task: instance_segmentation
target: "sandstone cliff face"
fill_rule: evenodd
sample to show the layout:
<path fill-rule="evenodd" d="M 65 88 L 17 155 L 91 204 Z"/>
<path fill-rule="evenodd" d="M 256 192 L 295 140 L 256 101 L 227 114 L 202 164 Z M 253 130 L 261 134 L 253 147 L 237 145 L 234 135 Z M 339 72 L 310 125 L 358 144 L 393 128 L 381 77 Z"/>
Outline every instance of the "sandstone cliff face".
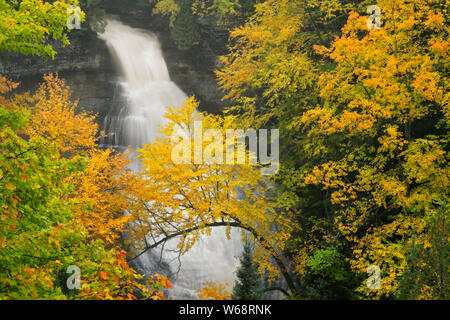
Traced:
<path fill-rule="evenodd" d="M 44 74 L 58 72 L 60 77 L 64 78 L 73 91 L 73 97 L 80 99 L 79 105 L 86 109 L 99 113 L 99 123 L 107 113 L 117 91 L 115 81 L 118 75 L 111 56 L 104 42 L 98 38 L 94 32 L 81 34 L 79 30 L 73 30 L 70 35 L 71 41 L 70 46 L 63 48 L 56 43 L 57 53 L 55 59 L 46 61 L 45 58 L 5 52 L 0 54 L 0 73 L 14 80 L 21 82 L 21 90 L 34 90 L 41 81 Z M 212 112 L 217 112 L 221 110 L 224 104 L 218 91 L 214 71 L 217 66 L 218 56 L 225 53 L 228 33 L 216 27 L 208 21 L 204 21 L 201 26 L 201 40 L 200 44 L 188 51 L 179 51 L 171 38 L 167 20 L 161 17 L 152 15 L 150 6 L 141 7 L 129 0 L 105 0 L 104 7 L 106 13 L 119 19 L 131 27 L 144 29 L 155 33 L 160 40 L 163 52 L 172 80 L 188 95 L 194 94 L 201 102 L 200 109 Z"/>

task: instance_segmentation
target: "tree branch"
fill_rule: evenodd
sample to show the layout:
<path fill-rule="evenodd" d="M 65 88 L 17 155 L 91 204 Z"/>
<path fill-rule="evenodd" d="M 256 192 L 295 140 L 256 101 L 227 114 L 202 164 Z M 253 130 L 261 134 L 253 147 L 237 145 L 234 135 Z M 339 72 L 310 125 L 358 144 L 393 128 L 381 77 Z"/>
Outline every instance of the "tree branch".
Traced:
<path fill-rule="evenodd" d="M 270 252 L 286 282 L 291 292 L 288 296 L 295 295 L 297 294 L 297 289 L 291 276 L 280 255 L 274 252 L 273 248 L 269 246 L 263 236 L 258 233 L 255 229 L 249 226 L 246 226 L 240 222 L 240 220 L 225 213 L 223 214 L 227 216 L 236 221 L 233 222 L 222 222 L 224 221 L 210 223 L 199 225 L 167 235 L 162 239 L 156 242 L 149 246 L 137 255 L 129 260 L 129 263 L 145 253 L 149 250 L 154 248 L 167 241 L 167 240 L 199 230 L 211 227 L 215 227 L 226 226 L 237 227 L 249 231 L 258 241 L 262 247 Z"/>
<path fill-rule="evenodd" d="M 170 239 L 193 232 L 194 231 L 200 230 L 205 228 L 214 227 L 225 226 L 240 227 L 240 228 L 244 227 L 240 224 L 236 222 L 213 222 L 215 223 L 211 223 L 205 224 L 201 226 L 197 226 L 176 232 L 169 235 L 167 235 L 162 239 L 150 245 L 145 249 L 137 255 L 128 261 L 132 261 L 147 252 L 147 251 L 156 247 Z"/>

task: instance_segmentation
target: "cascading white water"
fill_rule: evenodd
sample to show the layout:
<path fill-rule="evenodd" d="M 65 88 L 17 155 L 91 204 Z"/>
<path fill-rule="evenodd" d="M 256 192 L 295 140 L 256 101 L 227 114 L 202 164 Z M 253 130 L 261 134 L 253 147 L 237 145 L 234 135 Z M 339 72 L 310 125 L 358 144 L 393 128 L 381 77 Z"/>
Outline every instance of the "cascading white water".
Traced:
<path fill-rule="evenodd" d="M 171 80 L 156 36 L 147 32 L 129 27 L 118 21 L 109 19 L 105 32 L 100 36 L 107 44 L 116 61 L 121 77 L 119 82 L 124 102 L 116 111 L 112 111 L 105 119 L 105 132 L 114 133 L 113 141 L 104 141 L 105 144 L 125 147 L 130 145 L 135 147 L 143 144 L 152 142 L 156 136 L 158 128 L 164 121 L 164 114 L 167 107 L 181 106 L 185 100 L 185 94 Z M 233 284 L 235 277 L 235 271 L 240 263 L 238 257 L 241 253 L 242 247 L 240 240 L 240 234 L 236 229 L 231 232 L 232 240 L 228 240 L 225 235 L 224 228 L 216 228 L 210 236 L 201 238 L 196 245 L 180 258 L 181 268 L 177 274 L 178 261 L 173 261 L 175 257 L 171 250 L 176 247 L 176 239 L 166 244 L 162 264 L 155 263 L 159 259 L 159 252 L 150 252 L 139 257 L 137 263 L 141 272 L 148 274 L 159 272 L 176 274 L 172 277 L 173 287 L 169 292 L 169 299 L 197 299 L 196 290 L 200 289 L 203 283 L 209 281 L 225 284 Z M 135 160 L 133 168 L 139 170 Z"/>
<path fill-rule="evenodd" d="M 108 20 L 108 24 L 104 33 L 99 36 L 105 40 L 119 68 L 121 77 L 120 85 L 126 102 L 121 107 L 118 114 L 113 116 L 109 115 L 105 121 L 105 125 L 114 131 L 114 145 L 130 146 L 138 146 L 152 141 L 155 137 L 159 125 L 163 123 L 165 110 L 169 106 L 177 106 L 184 103 L 185 95 L 170 79 L 167 67 L 163 58 L 158 40 L 154 35 L 126 26 L 115 20 Z"/>

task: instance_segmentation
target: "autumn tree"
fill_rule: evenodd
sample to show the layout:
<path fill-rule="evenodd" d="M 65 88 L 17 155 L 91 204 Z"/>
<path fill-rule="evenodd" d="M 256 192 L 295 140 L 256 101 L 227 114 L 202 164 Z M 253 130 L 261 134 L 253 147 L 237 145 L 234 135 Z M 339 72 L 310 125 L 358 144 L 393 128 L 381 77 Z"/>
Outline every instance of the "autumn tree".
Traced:
<path fill-rule="evenodd" d="M 44 137 L 58 148 L 59 152 L 68 158 L 79 156 L 85 156 L 87 160 L 84 170 L 68 177 L 68 182 L 74 185 L 74 191 L 68 196 L 83 203 L 84 209 L 77 212 L 76 218 L 89 232 L 91 238 L 104 240 L 109 245 L 118 245 L 117 239 L 128 218 L 121 213 L 127 208 L 129 192 L 127 189 L 136 177 L 126 168 L 130 161 L 126 155 L 118 153 L 110 149 L 97 149 L 98 140 L 100 136 L 97 123 L 94 115 L 82 110 L 77 110 L 79 102 L 70 100 L 70 89 L 63 80 L 54 75 L 47 75 L 44 82 L 33 96 L 29 98 L 33 115 L 30 125 L 26 129 L 26 133 L 32 137 Z"/>
<path fill-rule="evenodd" d="M 97 150 L 98 129 L 94 121 L 95 116 L 84 112 L 75 112 L 77 104 L 70 101 L 70 89 L 56 76 L 48 75 L 36 94 L 15 95 L 10 92 L 19 85 L 0 76 L 0 265 L 0 299 L 136 299 L 135 292 L 144 298 L 164 299 L 161 290 L 171 286 L 166 277 L 158 276 L 144 283 L 138 282 L 142 277 L 127 265 L 125 252 L 117 247 L 117 234 L 126 221 L 121 215 L 126 199 L 124 189 L 131 176 L 125 168 L 128 162 L 125 155 L 116 155 L 110 150 Z M 62 40 L 63 45 L 68 45 L 67 32 L 68 6 L 78 1 L 59 1 L 47 2 L 33 1 L 0 1 L 0 50 L 6 50 L 52 57 L 56 53 L 47 39 Z M 69 288 L 67 270 L 80 270 L 81 281 L 77 287 Z"/>
<path fill-rule="evenodd" d="M 229 98 L 237 102 L 228 112 L 239 115 L 237 119 L 244 127 L 279 126 L 283 138 L 281 169 L 275 180 L 282 191 L 278 202 L 296 213 L 300 225 L 288 245 L 298 278 L 303 279 L 311 278 L 311 257 L 318 257 L 326 247 L 333 246 L 349 260 L 354 280 L 363 275 L 372 263 L 382 269 L 382 289 L 371 291 L 362 280 L 356 294 L 368 298 L 394 297 L 404 268 L 413 233 L 418 234 L 416 241 L 424 241 L 425 218 L 434 214 L 438 209 L 437 203 L 448 198 L 448 166 L 446 146 L 448 142 L 448 61 L 448 16 L 441 1 L 377 1 L 381 12 L 381 28 L 368 29 L 367 23 L 369 16 L 364 5 L 354 6 L 344 26 L 333 42 L 329 43 L 323 32 L 327 22 L 348 12 L 341 1 L 325 1 L 315 7 L 307 1 L 268 1 L 256 7 L 255 15 L 243 26 L 233 31 L 230 53 L 222 59 L 224 66 L 218 72 L 219 82 Z M 326 19 L 319 24 L 308 19 L 311 12 Z"/>
<path fill-rule="evenodd" d="M 447 53 L 442 46 L 447 40 L 448 28 L 438 2 L 416 2 L 415 8 L 407 2 L 380 1 L 379 6 L 384 9 L 384 26 L 380 29 L 367 30 L 367 17 L 352 13 L 343 31 L 343 35 L 333 43 L 330 51 L 321 50 L 338 64 L 333 71 L 323 73 L 319 79 L 320 93 L 323 103 L 308 110 L 299 119 L 309 138 L 308 146 L 321 150 L 322 161 L 305 175 L 305 183 L 316 184 L 329 191 L 335 223 L 340 232 L 353 245 L 352 267 L 363 273 L 371 263 L 377 265 L 383 270 L 382 289 L 374 292 L 362 284 L 361 291 L 366 296 L 390 296 L 396 291 L 399 279 L 405 266 L 405 260 L 412 232 L 422 233 L 424 226 L 424 218 L 433 214 L 437 209 L 435 202 L 448 197 L 448 164 L 445 158 L 445 144 L 443 126 L 449 125 L 445 106 L 448 99 L 448 83 L 445 82 L 441 62 Z M 330 138 L 333 142 L 333 149 L 326 145 Z M 439 114 L 438 121 L 432 114 Z"/>
<path fill-rule="evenodd" d="M 85 170 L 95 163 L 107 169 L 100 161 L 90 164 L 92 153 L 80 151 L 82 145 L 88 146 L 90 141 L 95 141 L 95 130 L 90 131 L 92 118 L 82 113 L 77 116 L 73 113 L 73 105 L 64 94 L 69 91 L 57 77 L 49 76 L 33 98 L 28 95 L 9 95 L 10 91 L 18 85 L 0 77 L 1 102 L 0 115 L 0 208 L 0 291 L 1 299 L 136 299 L 135 292 L 139 292 L 144 297 L 158 299 L 164 298 L 160 290 L 169 285 L 165 278 L 154 279 L 145 285 L 138 282 L 141 277 L 126 263 L 126 253 L 117 248 L 109 248 L 114 230 L 111 224 L 97 225 L 113 211 L 114 200 L 106 206 L 94 203 L 89 196 L 102 197 L 102 186 L 112 184 L 117 177 L 105 170 L 103 176 L 98 176 L 99 171 Z M 80 288 L 67 288 L 67 269 L 72 266 L 79 268 L 81 279 Z M 73 183 L 73 178 L 93 174 L 92 179 L 86 186 Z M 70 134 L 74 134 L 73 139 L 70 144 Z M 90 214 L 93 208 L 97 210 L 94 214 Z M 111 200 L 107 195 L 103 201 Z M 94 228 L 94 219 L 97 224 Z"/>
<path fill-rule="evenodd" d="M 67 11 L 70 5 L 78 5 L 78 0 L 60 1 L 55 1 L 49 2 L 41 0 L 28 0 L 24 1 L 10 0 L 0 0 L 0 52 L 4 50 L 18 52 L 28 55 L 29 54 L 43 56 L 53 58 L 56 53 L 52 45 L 48 40 L 60 40 L 64 46 L 69 45 L 67 21 L 71 13 Z M 84 12 L 80 11 L 80 15 L 81 21 L 84 20 Z"/>
<path fill-rule="evenodd" d="M 277 201 L 278 206 L 292 212 L 301 226 L 293 231 L 294 236 L 287 244 L 290 259 L 299 279 L 308 275 L 306 263 L 315 250 L 320 250 L 327 246 L 324 239 L 332 230 L 326 193 L 306 185 L 301 180 L 302 172 L 307 169 L 313 161 L 310 156 L 311 149 L 305 152 L 303 139 L 296 121 L 297 117 L 306 111 L 306 107 L 320 102 L 317 83 L 321 70 L 331 68 L 332 64 L 326 64 L 319 60 L 313 50 L 313 45 L 319 43 L 328 43 L 336 33 L 336 26 L 343 25 L 342 18 L 351 7 L 351 2 L 344 5 L 339 1 L 265 1 L 255 7 L 255 14 L 242 26 L 232 30 L 229 48 L 230 53 L 220 59 L 224 66 L 217 71 L 218 80 L 228 99 L 235 103 L 225 111 L 238 116 L 234 119 L 242 128 L 280 128 L 280 171 L 273 178 L 278 190 Z M 314 154 L 320 154 L 317 149 Z"/>
<path fill-rule="evenodd" d="M 190 97 L 181 108 L 169 108 L 166 114 L 168 122 L 160 128 L 160 136 L 152 143 L 139 150 L 142 165 L 141 184 L 137 184 L 133 194 L 137 204 L 129 210 L 132 221 L 129 228 L 130 237 L 129 244 L 136 253 L 136 257 L 151 249 L 158 247 L 162 250 L 167 241 L 174 238 L 179 239 L 178 247 L 180 254 L 186 253 L 201 236 L 208 235 L 214 227 L 225 227 L 228 237 L 233 226 L 249 232 L 256 244 L 255 258 L 258 262 L 260 272 L 266 271 L 272 279 L 280 273 L 285 277 L 292 291 L 296 290 L 295 284 L 290 277 L 290 273 L 282 258 L 284 246 L 294 223 L 288 215 L 277 212 L 270 195 L 273 188 L 265 182 L 257 164 L 252 161 L 237 165 L 225 164 L 219 160 L 230 156 L 235 157 L 234 150 L 226 149 L 225 130 L 233 128 L 234 118 L 208 115 L 197 112 L 198 102 Z M 189 146 L 196 144 L 195 150 L 192 154 Z M 183 160 L 181 163 L 173 159 L 181 156 Z M 202 133 L 206 135 L 204 139 L 197 140 Z M 247 160 L 255 156 L 247 153 Z"/>

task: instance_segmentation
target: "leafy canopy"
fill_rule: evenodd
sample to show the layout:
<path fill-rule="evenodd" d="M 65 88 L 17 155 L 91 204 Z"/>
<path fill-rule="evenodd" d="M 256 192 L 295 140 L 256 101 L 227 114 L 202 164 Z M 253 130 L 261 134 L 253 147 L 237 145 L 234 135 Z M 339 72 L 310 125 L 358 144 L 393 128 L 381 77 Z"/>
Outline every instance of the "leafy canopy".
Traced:
<path fill-rule="evenodd" d="M 126 253 L 117 247 L 117 232 L 125 222 L 119 217 L 123 195 L 108 188 L 120 182 L 124 168 L 116 167 L 127 163 L 118 161 L 113 166 L 110 161 L 119 160 L 124 156 L 117 157 L 111 156 L 111 151 L 94 150 L 92 144 L 95 140 L 96 128 L 92 117 L 82 113 L 75 115 L 73 103 L 69 101 L 69 91 L 58 77 L 48 76 L 35 95 L 6 95 L 18 85 L 0 77 L 0 151 L 0 299 L 137 299 L 132 293 L 139 292 L 145 298 L 163 299 L 161 289 L 170 285 L 165 277 L 151 279 L 145 285 L 138 282 L 141 277 L 126 263 Z M 81 272 L 81 286 L 79 290 L 69 290 L 66 282 L 68 278 L 67 269 L 73 265 L 79 267 Z"/>
<path fill-rule="evenodd" d="M 425 221 L 439 210 L 441 202 L 448 199 L 449 181 L 448 153 L 449 101 L 448 62 L 448 15 L 442 1 L 377 1 L 382 13 L 382 29 L 367 30 L 366 2 L 356 6 L 350 1 L 322 1 L 278 1 L 268 0 L 256 6 L 255 14 L 242 26 L 231 32 L 230 53 L 222 58 L 223 66 L 217 73 L 220 86 L 236 104 L 227 110 L 244 127 L 277 126 L 281 134 L 281 169 L 275 180 L 281 190 L 278 204 L 294 213 L 300 225 L 287 245 L 299 280 L 304 281 L 311 278 L 325 249 L 332 246 L 340 250 L 350 264 L 353 276 L 360 284 L 355 292 L 361 297 L 370 298 L 394 297 L 405 267 L 413 233 L 417 235 L 416 244 L 426 242 Z M 371 264 L 378 265 L 383 273 L 381 290 L 368 290 L 362 276 Z M 335 39 L 329 36 L 329 25 L 350 9 L 354 9 L 346 15 L 342 30 L 334 30 Z M 313 21 L 310 16 L 322 18 Z"/>
<path fill-rule="evenodd" d="M 0 0 L 0 52 L 4 50 L 18 52 L 27 55 L 36 55 L 43 56 L 47 58 L 53 58 L 56 53 L 50 40 L 60 40 L 63 46 L 69 45 L 69 41 L 67 35 L 68 32 L 67 21 L 71 14 L 67 9 L 72 5 L 78 5 L 78 0 L 58 1 L 49 2 L 41 0 Z M 81 11 L 81 20 L 84 21 L 84 13 Z"/>

